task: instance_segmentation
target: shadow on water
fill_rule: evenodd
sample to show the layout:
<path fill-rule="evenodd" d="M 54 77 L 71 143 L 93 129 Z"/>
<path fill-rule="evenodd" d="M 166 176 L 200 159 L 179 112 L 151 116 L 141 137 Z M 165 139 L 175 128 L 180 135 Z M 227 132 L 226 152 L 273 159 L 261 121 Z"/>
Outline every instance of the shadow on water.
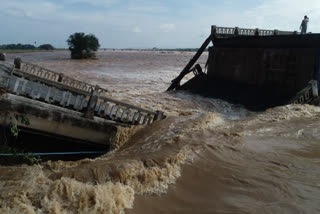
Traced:
<path fill-rule="evenodd" d="M 10 129 L 2 127 L 2 132 L 1 145 L 7 144 L 11 152 L 6 151 L 0 154 L 0 164 L 7 165 L 13 165 L 18 164 L 25 163 L 24 158 L 26 154 L 30 155 L 40 161 L 56 160 L 71 161 L 76 161 L 85 158 L 95 158 L 104 154 L 109 151 L 109 146 L 105 145 L 99 145 L 91 144 L 87 142 L 59 136 L 37 131 L 37 133 L 31 129 L 25 128 L 19 128 L 19 133 L 16 137 L 12 135 Z"/>

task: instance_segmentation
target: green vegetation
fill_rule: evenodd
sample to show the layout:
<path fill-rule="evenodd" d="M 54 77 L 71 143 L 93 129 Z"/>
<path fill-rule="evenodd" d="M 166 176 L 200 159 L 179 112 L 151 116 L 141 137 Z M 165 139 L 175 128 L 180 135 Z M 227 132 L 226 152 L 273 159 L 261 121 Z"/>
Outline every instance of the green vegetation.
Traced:
<path fill-rule="evenodd" d="M 42 51 L 55 50 L 55 48 L 50 44 L 45 44 L 41 45 L 38 47 L 35 46 L 30 44 L 22 44 L 18 43 L 20 44 L 10 44 L 0 45 L 0 51 L 3 52 L 20 52 L 37 51 Z"/>
<path fill-rule="evenodd" d="M 33 50 L 37 48 L 33 45 L 27 44 L 22 44 L 18 43 L 20 44 L 12 44 L 0 45 L 0 49 L 9 50 L 17 50 L 15 49 L 24 50 Z"/>
<path fill-rule="evenodd" d="M 42 44 L 44 45 L 40 45 L 38 48 L 38 49 L 47 50 L 54 50 L 55 48 L 50 44 Z"/>
<path fill-rule="evenodd" d="M 3 130 L 2 128 L 2 133 L 0 133 L 1 138 L 0 147 L 0 153 L 11 154 L 13 154 L 13 159 L 20 162 L 21 161 L 30 164 L 34 164 L 39 162 L 39 157 L 37 157 L 31 153 L 25 152 L 24 150 L 17 148 L 20 146 L 15 142 L 14 138 L 15 140 L 19 135 L 20 129 L 18 128 L 18 124 L 22 124 L 27 126 L 30 124 L 29 120 L 25 116 L 16 114 L 14 114 L 14 117 L 10 117 L 11 122 L 10 123 L 8 129 L 9 127 L 9 137 L 5 127 Z M 18 156 L 18 154 L 23 154 L 22 156 Z"/>
<path fill-rule="evenodd" d="M 95 58 L 95 51 L 97 51 L 100 46 L 98 39 L 92 34 L 85 35 L 84 33 L 75 33 L 71 35 L 70 35 L 68 40 L 67 41 L 69 48 L 71 52 L 71 58 L 74 59 L 78 59 Z"/>

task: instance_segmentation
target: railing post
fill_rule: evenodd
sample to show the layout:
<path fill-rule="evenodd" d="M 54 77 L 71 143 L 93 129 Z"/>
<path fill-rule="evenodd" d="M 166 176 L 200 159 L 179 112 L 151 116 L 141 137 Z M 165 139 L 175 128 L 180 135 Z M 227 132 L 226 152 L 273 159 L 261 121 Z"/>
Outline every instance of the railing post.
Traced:
<path fill-rule="evenodd" d="M 235 26 L 234 35 L 239 35 L 239 29 L 240 28 L 236 27 Z"/>
<path fill-rule="evenodd" d="M 96 85 L 94 90 L 91 91 L 91 96 L 90 96 L 86 111 L 85 110 L 85 114 L 84 117 L 88 119 L 93 119 L 94 113 L 95 108 L 98 100 L 99 92 L 98 92 L 100 87 L 97 85 Z"/>
<path fill-rule="evenodd" d="M 21 69 L 21 65 L 22 61 L 21 58 L 15 58 L 14 61 L 15 68 L 20 69 Z"/>
<path fill-rule="evenodd" d="M 0 53 L 0 61 L 6 61 L 6 54 L 4 53 Z"/>
<path fill-rule="evenodd" d="M 161 111 L 156 111 L 156 115 L 154 117 L 155 122 L 157 120 L 159 120 L 166 118 L 165 117 L 164 113 Z"/>
<path fill-rule="evenodd" d="M 318 97 L 318 85 L 316 80 L 310 80 L 309 83 L 311 85 L 312 89 L 313 97 Z"/>
<path fill-rule="evenodd" d="M 59 73 L 58 80 L 58 82 L 62 82 L 64 75 L 65 74 Z"/>
<path fill-rule="evenodd" d="M 211 31 L 212 35 L 215 34 L 216 34 L 217 29 L 216 25 L 212 25 Z"/>
<path fill-rule="evenodd" d="M 257 36 L 259 36 L 259 29 L 257 28 L 256 27 L 254 35 Z"/>
<path fill-rule="evenodd" d="M 273 35 L 279 35 L 279 32 L 276 28 L 273 32 Z"/>

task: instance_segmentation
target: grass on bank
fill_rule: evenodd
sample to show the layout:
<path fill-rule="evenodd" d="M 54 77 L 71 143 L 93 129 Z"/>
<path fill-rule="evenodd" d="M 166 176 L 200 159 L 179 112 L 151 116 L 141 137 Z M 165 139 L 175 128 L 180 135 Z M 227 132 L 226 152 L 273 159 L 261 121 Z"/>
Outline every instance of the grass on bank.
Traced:
<path fill-rule="evenodd" d="M 8 154 L 11 156 L 1 156 L 1 159 L 8 159 L 7 163 L 8 162 L 19 163 L 25 163 L 33 165 L 39 162 L 40 158 L 34 155 L 33 153 L 25 152 L 16 141 L 19 135 L 20 130 L 18 127 L 18 123 L 23 124 L 27 126 L 30 124 L 29 119 L 22 115 L 15 114 L 11 119 L 11 121 L 15 121 L 10 123 L 7 127 L 3 126 L 0 127 L 0 153 L 3 154 Z"/>

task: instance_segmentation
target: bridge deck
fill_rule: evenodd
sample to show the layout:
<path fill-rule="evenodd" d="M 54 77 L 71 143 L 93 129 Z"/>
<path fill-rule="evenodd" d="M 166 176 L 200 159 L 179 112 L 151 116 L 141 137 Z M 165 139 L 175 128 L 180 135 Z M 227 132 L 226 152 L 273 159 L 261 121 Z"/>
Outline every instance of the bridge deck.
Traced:
<path fill-rule="evenodd" d="M 27 97 L 32 99 L 84 113 L 87 118 L 95 116 L 125 124 L 138 125 L 150 124 L 163 117 L 163 113 L 158 111 L 155 112 L 116 100 L 110 97 L 104 95 L 107 90 L 102 88 L 85 83 L 53 71 L 28 63 L 23 62 L 21 68 L 17 69 L 12 65 L 2 62 L 0 65 L 0 87 L 6 88 L 7 92 L 21 96 Z"/>
<path fill-rule="evenodd" d="M 33 124 L 31 128 L 63 136 L 72 137 L 82 140 L 106 144 L 110 143 L 116 131 L 118 126 L 148 125 L 165 117 L 163 112 L 149 110 L 116 100 L 106 95 L 107 90 L 69 77 L 60 73 L 52 71 L 30 63 L 23 62 L 19 65 L 15 65 L 5 62 L 0 61 L 0 93 L 1 91 L 0 100 L 1 112 L 7 112 L 7 115 L 0 115 L 0 121 L 2 125 L 8 125 L 8 115 L 19 113 L 28 116 L 33 120 Z"/>

